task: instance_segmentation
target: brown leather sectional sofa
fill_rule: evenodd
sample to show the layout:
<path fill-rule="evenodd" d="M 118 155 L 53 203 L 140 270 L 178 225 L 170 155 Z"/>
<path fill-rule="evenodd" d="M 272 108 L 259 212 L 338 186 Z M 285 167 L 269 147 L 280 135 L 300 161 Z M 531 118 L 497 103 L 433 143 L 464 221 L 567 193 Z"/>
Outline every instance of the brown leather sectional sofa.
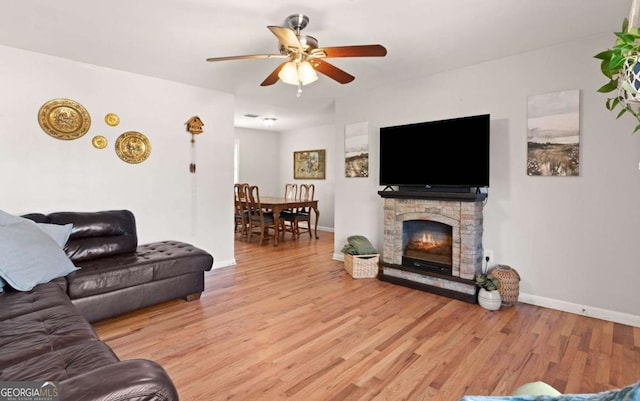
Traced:
<path fill-rule="evenodd" d="M 134 215 L 126 210 L 97 212 L 64 212 L 48 214 L 31 214 L 23 216 L 42 223 L 64 224 L 73 223 L 73 229 L 64 251 L 80 269 L 64 277 L 39 285 L 26 293 L 8 288 L 0 295 L 0 381 L 57 381 L 60 400 L 137 400 L 178 400 L 178 394 L 170 378 L 161 366 L 152 361 L 140 359 L 121 361 L 105 343 L 101 342 L 89 322 L 95 321 L 175 298 L 197 299 L 204 288 L 204 272 L 212 269 L 213 257 L 203 250 L 182 242 L 166 241 L 138 246 Z"/>

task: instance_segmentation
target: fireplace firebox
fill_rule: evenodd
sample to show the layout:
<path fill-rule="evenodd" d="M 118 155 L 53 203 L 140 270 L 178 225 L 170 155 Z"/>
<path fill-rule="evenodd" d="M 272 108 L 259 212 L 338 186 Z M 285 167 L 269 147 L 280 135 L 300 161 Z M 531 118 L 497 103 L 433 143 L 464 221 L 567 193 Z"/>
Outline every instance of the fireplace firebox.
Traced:
<path fill-rule="evenodd" d="M 411 220 L 402 222 L 403 238 L 403 246 L 402 265 L 435 272 L 447 275 L 452 275 L 452 248 L 453 244 L 452 235 L 453 230 L 450 225 L 430 220 Z"/>

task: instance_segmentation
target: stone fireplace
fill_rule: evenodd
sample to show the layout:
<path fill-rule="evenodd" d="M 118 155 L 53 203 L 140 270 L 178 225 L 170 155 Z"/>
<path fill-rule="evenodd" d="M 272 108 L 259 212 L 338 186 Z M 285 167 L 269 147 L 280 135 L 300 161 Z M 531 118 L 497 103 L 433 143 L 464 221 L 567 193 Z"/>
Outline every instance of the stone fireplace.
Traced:
<path fill-rule="evenodd" d="M 486 194 L 462 193 L 381 191 L 379 193 L 384 199 L 384 239 L 381 266 L 380 280 L 386 281 L 475 303 L 477 290 L 474 281 L 475 276 L 481 272 L 483 251 L 482 241 L 483 227 L 483 217 L 482 213 Z"/>

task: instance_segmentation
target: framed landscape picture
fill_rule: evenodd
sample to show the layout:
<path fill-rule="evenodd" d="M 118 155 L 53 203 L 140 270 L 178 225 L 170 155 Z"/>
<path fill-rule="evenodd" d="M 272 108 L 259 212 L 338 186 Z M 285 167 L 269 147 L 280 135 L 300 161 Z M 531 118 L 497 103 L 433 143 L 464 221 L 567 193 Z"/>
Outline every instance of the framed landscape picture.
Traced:
<path fill-rule="evenodd" d="M 532 96 L 528 98 L 527 143 L 528 147 L 527 156 L 527 175 L 532 176 L 579 176 L 580 134 L 580 90 L 569 90 L 552 93 Z"/>
<path fill-rule="evenodd" d="M 368 130 L 368 122 L 359 123 L 349 124 L 345 126 L 345 177 L 368 177 L 369 173 Z"/>
<path fill-rule="evenodd" d="M 325 179 L 325 149 L 320 150 L 316 150 L 294 151 L 293 158 L 294 179 Z"/>

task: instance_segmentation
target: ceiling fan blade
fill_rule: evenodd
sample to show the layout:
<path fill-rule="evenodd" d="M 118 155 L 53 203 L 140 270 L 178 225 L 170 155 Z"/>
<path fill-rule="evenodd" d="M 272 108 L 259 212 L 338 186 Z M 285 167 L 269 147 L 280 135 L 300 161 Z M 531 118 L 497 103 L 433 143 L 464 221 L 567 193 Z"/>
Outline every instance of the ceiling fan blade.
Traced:
<path fill-rule="evenodd" d="M 285 27 L 275 26 L 266 26 L 278 38 L 279 42 L 283 44 L 286 48 L 293 48 L 302 51 L 303 48 L 299 40 L 294 31 L 290 29 Z"/>
<path fill-rule="evenodd" d="M 312 56 L 319 57 L 335 58 L 336 57 L 382 57 L 386 55 L 387 51 L 385 47 L 378 44 L 372 45 L 357 45 L 351 46 L 329 47 L 316 49 L 311 52 Z"/>
<path fill-rule="evenodd" d="M 287 62 L 284 62 L 279 65 L 260 85 L 263 86 L 269 86 L 274 84 L 279 80 L 279 76 L 278 75 L 280 71 Z"/>
<path fill-rule="evenodd" d="M 340 69 L 330 64 L 323 60 L 318 59 L 308 60 L 314 68 L 319 72 L 329 77 L 342 84 L 344 84 L 354 81 L 355 77 Z"/>
<path fill-rule="evenodd" d="M 257 54 L 255 55 L 242 55 L 238 56 L 216 57 L 208 58 L 205 60 L 211 62 L 222 61 L 232 60 L 253 59 L 261 59 L 282 58 L 286 58 L 289 56 L 278 54 Z"/>

